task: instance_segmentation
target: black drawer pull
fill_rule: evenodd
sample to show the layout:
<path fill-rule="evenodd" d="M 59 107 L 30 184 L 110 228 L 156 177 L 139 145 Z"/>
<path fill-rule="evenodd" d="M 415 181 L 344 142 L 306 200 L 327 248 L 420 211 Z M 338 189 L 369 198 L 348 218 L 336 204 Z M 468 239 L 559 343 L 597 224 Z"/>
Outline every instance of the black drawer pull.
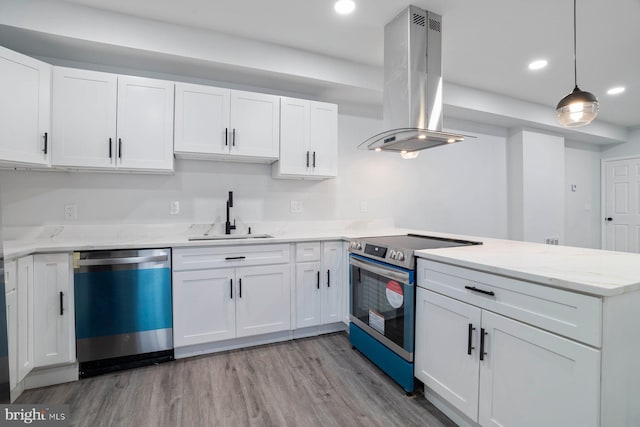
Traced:
<path fill-rule="evenodd" d="M 233 280 L 231 277 L 230 282 L 230 299 L 233 299 Z"/>
<path fill-rule="evenodd" d="M 63 302 L 64 292 L 60 291 L 59 293 L 60 299 L 60 315 L 63 316 L 64 312 Z"/>
<path fill-rule="evenodd" d="M 239 282 L 239 298 L 242 298 L 242 280 L 240 277 Z"/>
<path fill-rule="evenodd" d="M 330 271 L 328 268 L 327 273 L 327 287 L 330 287 Z"/>
<path fill-rule="evenodd" d="M 468 341 L 467 354 L 470 355 L 472 354 L 472 350 L 476 348 L 472 346 L 472 336 L 473 332 L 475 329 L 471 323 L 469 323 L 468 326 Z"/>
<path fill-rule="evenodd" d="M 112 156 L 112 138 L 109 138 L 109 157 L 111 160 Z"/>
<path fill-rule="evenodd" d="M 484 290 L 471 286 L 465 286 L 466 289 L 476 292 L 484 294 L 491 296 L 495 296 L 495 293 L 492 291 L 488 291 Z"/>
<path fill-rule="evenodd" d="M 122 141 L 120 137 L 118 140 L 118 158 L 122 159 Z"/>
<path fill-rule="evenodd" d="M 316 166 L 316 153 L 314 150 L 313 155 L 313 168 L 317 167 Z"/>
<path fill-rule="evenodd" d="M 236 129 L 234 128 L 232 132 L 232 146 L 236 147 Z"/>
<path fill-rule="evenodd" d="M 484 351 L 485 349 L 485 335 L 487 335 L 487 333 L 484 328 L 481 328 L 480 337 L 480 354 L 479 358 L 482 362 L 484 360 L 484 356 L 488 354 Z"/>
<path fill-rule="evenodd" d="M 306 153 L 306 166 L 308 169 L 309 165 L 309 156 L 310 154 L 308 150 Z"/>
<path fill-rule="evenodd" d="M 225 128 L 225 146 L 228 146 L 228 128 Z"/>
<path fill-rule="evenodd" d="M 244 256 L 235 256 L 233 257 L 226 257 L 225 260 L 239 260 L 247 258 Z"/>
<path fill-rule="evenodd" d="M 43 153 L 46 155 L 48 152 L 48 134 L 46 131 L 44 134 L 44 144 Z"/>
<path fill-rule="evenodd" d="M 317 289 L 320 289 L 320 271 L 317 271 Z"/>

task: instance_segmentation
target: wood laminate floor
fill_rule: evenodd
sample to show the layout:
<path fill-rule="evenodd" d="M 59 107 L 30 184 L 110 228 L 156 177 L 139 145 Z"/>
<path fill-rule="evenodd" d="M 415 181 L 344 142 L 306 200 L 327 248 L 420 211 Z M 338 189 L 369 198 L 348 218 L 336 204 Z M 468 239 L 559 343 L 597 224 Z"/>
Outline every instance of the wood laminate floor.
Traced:
<path fill-rule="evenodd" d="M 351 348 L 346 333 L 333 334 L 181 360 L 24 392 L 16 403 L 70 404 L 71 426 L 231 426 L 340 426 L 386 426 L 450 427 L 455 425 L 420 395 L 407 398 L 403 390 L 359 353 Z"/>

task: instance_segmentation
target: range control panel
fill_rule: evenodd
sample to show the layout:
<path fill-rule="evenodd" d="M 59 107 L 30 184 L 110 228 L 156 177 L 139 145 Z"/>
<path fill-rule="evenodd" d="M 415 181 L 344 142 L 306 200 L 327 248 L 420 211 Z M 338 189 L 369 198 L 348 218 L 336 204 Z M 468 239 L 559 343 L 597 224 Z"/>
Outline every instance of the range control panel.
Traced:
<path fill-rule="evenodd" d="M 413 251 L 409 251 L 405 249 L 392 248 L 354 240 L 350 242 L 349 252 L 357 254 L 391 264 L 410 269 L 414 268 L 414 262 Z"/>

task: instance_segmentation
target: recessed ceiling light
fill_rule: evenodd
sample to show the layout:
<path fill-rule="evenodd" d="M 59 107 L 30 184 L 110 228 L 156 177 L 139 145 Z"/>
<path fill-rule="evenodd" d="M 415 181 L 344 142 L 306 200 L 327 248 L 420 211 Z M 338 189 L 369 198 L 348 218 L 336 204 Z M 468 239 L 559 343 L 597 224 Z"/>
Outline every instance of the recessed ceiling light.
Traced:
<path fill-rule="evenodd" d="M 339 14 L 346 15 L 352 13 L 355 9 L 355 4 L 353 0 L 337 0 L 334 6 L 335 11 Z"/>
<path fill-rule="evenodd" d="M 609 89 L 607 92 L 607 94 L 611 95 L 615 95 L 623 93 L 625 91 L 625 87 L 619 86 L 618 87 L 614 87 Z"/>
<path fill-rule="evenodd" d="M 528 68 L 531 70 L 539 70 L 546 67 L 548 65 L 548 61 L 543 59 L 539 59 L 541 60 L 536 60 L 532 62 L 528 65 Z"/>

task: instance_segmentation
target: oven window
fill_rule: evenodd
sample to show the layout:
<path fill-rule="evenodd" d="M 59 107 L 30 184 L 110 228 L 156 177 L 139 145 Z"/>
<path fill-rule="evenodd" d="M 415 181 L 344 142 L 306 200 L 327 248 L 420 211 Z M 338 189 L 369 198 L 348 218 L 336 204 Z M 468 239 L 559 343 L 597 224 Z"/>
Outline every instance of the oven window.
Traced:
<path fill-rule="evenodd" d="M 414 304 L 414 286 L 369 271 L 365 268 L 351 265 L 351 315 L 391 341 L 399 347 L 409 352 L 413 352 Z"/>

